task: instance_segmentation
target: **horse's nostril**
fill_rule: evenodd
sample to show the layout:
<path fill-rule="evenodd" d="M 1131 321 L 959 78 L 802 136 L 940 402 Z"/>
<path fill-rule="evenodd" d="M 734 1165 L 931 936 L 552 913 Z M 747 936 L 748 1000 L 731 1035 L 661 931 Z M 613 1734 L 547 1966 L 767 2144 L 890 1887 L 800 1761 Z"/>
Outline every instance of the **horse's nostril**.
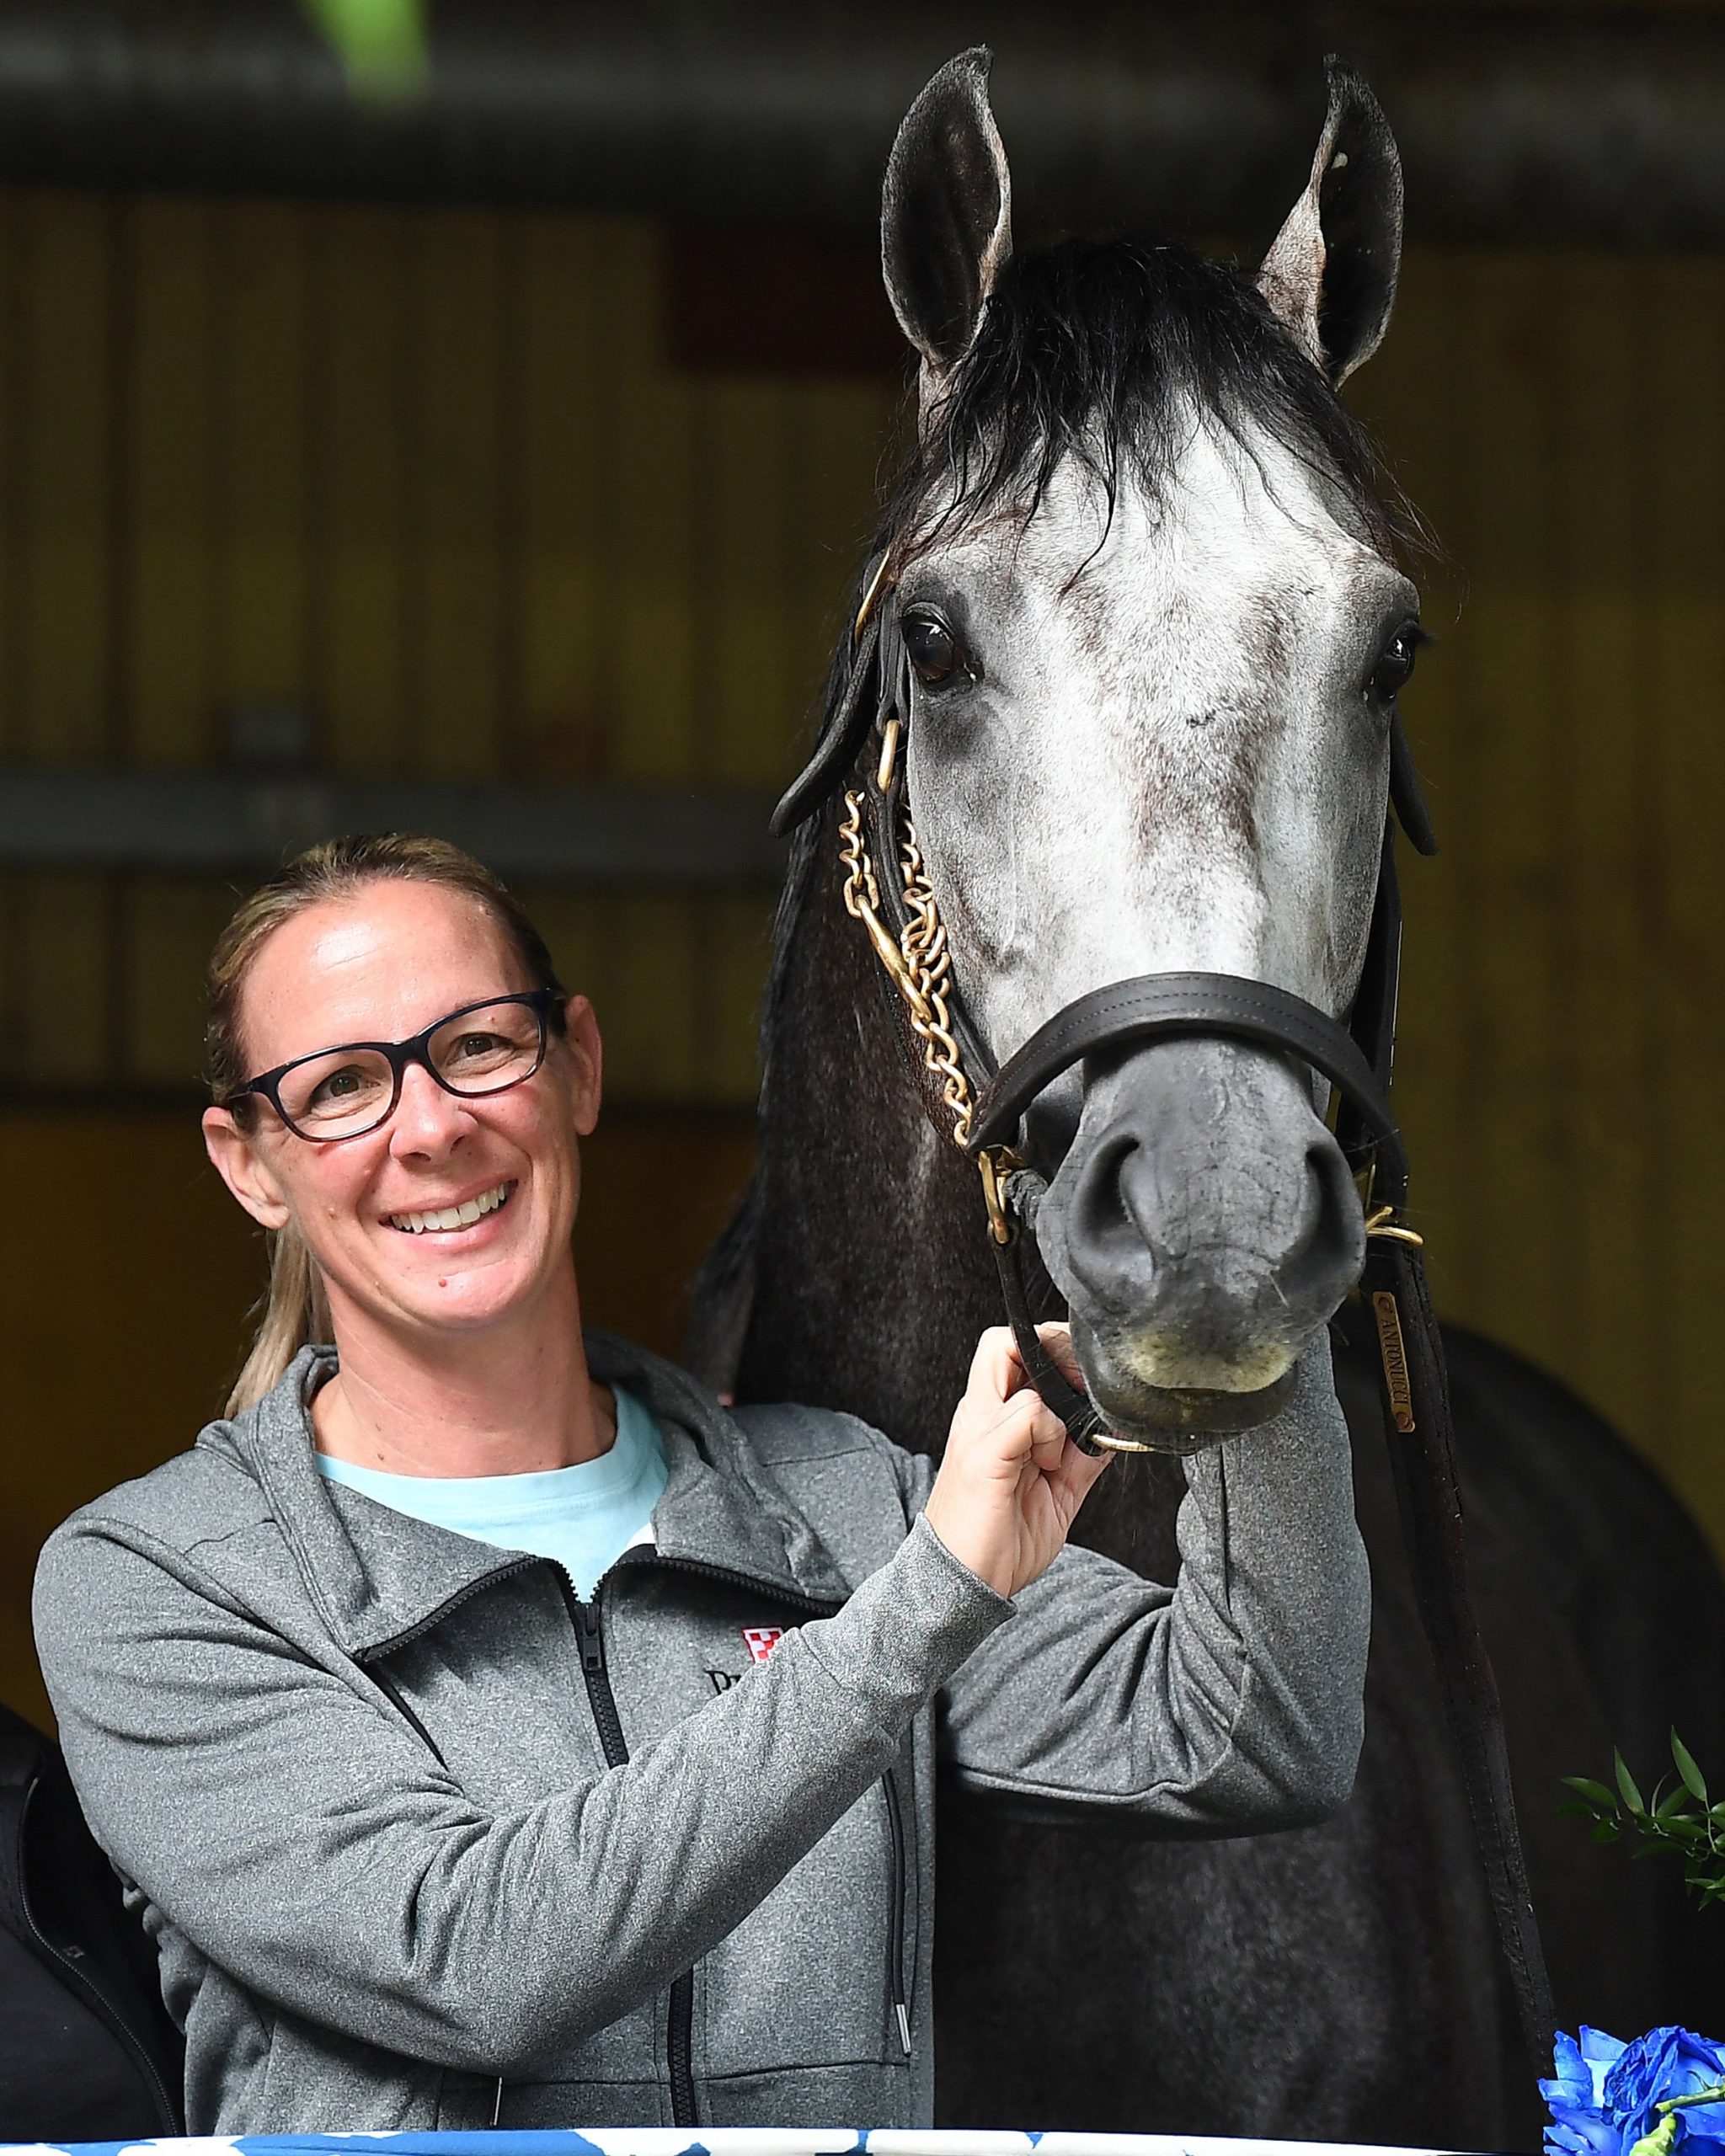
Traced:
<path fill-rule="evenodd" d="M 1365 1246 L 1362 1209 L 1351 1172 L 1338 1144 L 1326 1130 L 1315 1137 L 1306 1151 L 1310 1209 L 1305 1231 L 1291 1246 L 1278 1269 L 1278 1285 L 1292 1304 L 1332 1298 L 1338 1278 L 1351 1282 L 1363 1264 Z"/>

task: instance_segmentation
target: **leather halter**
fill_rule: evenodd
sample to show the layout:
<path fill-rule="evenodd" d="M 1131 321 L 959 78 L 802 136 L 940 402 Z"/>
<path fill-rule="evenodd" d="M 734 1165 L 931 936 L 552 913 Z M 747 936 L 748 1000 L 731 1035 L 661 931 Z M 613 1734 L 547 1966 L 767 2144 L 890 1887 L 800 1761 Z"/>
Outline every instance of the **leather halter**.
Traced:
<path fill-rule="evenodd" d="M 1547 2065 L 1555 2019 L 1514 1806 L 1500 1704 L 1474 1611 L 1467 1575 L 1442 1343 L 1425 1277 L 1422 1238 L 1406 1221 L 1409 1163 L 1390 1105 L 1402 923 L 1393 850 L 1396 822 L 1423 855 L 1435 851 L 1435 839 L 1399 718 L 1391 720 L 1389 805 L 1365 963 L 1347 1025 L 1274 985 L 1221 974 L 1171 973 L 1143 976 L 1095 990 L 1060 1010 L 998 1068 L 967 1016 L 953 978 L 937 900 L 924 873 L 905 793 L 903 739 L 911 718 L 911 665 L 892 614 L 890 552 L 874 563 L 852 630 L 847 665 L 830 721 L 809 763 L 777 804 L 772 826 L 782 836 L 846 786 L 841 832 L 846 899 L 895 985 L 930 1083 L 925 1089 L 931 1120 L 979 1166 L 1002 1297 L 1026 1369 L 1039 1393 L 1084 1450 L 1193 1450 L 1178 1438 L 1151 1445 L 1114 1433 L 1041 1346 L 1023 1273 L 1023 1244 L 1047 1186 L 1017 1147 L 1025 1116 L 1044 1089 L 1082 1058 L 1126 1045 L 1188 1036 L 1232 1038 L 1300 1060 L 1330 1082 L 1340 1101 L 1335 1132 L 1368 1207 L 1363 1291 L 1378 1329 L 1381 1388 L 1398 1509 L 1525 2037 L 1539 2071 Z"/>

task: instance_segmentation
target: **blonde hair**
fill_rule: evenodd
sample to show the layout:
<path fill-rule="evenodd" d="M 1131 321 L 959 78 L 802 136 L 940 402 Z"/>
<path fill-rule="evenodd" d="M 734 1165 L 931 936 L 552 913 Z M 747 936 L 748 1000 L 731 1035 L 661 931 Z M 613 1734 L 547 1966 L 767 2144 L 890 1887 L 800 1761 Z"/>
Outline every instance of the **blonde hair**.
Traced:
<path fill-rule="evenodd" d="M 295 857 L 281 872 L 242 902 L 216 942 L 207 969 L 206 1043 L 208 1080 L 214 1101 L 226 1106 L 243 1131 L 255 1127 L 257 1097 L 237 1093 L 248 1075 L 240 1022 L 245 983 L 260 948 L 278 927 L 313 905 L 351 898 L 369 882 L 399 880 L 427 883 L 457 892 L 478 904 L 505 934 L 535 987 L 564 994 L 545 942 L 521 904 L 498 878 L 472 857 L 447 841 L 419 835 L 391 833 L 326 840 Z M 318 1267 L 298 1229 L 291 1223 L 270 1234 L 269 1282 L 251 1347 L 226 1406 L 230 1416 L 255 1405 L 276 1384 L 303 1344 L 330 1337 L 329 1315 Z"/>

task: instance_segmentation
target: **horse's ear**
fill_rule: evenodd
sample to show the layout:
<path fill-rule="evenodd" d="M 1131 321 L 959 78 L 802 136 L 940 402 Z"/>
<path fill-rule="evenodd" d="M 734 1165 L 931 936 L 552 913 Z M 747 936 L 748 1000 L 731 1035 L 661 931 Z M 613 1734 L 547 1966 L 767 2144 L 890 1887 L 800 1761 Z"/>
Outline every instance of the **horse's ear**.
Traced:
<path fill-rule="evenodd" d="M 1307 184 L 1259 268 L 1258 288 L 1313 362 L 1338 386 L 1375 351 L 1386 329 L 1395 296 L 1402 238 L 1403 189 L 1399 154 L 1386 118 L 1365 82 L 1333 55 L 1327 61 L 1329 111 Z"/>
<path fill-rule="evenodd" d="M 916 98 L 900 127 L 889 161 L 883 195 L 882 256 L 885 287 L 900 325 L 935 380 L 949 373 L 969 347 L 996 279 L 1011 254 L 1010 179 L 1005 153 L 987 98 L 990 51 L 980 45 L 959 55 L 937 73 Z"/>

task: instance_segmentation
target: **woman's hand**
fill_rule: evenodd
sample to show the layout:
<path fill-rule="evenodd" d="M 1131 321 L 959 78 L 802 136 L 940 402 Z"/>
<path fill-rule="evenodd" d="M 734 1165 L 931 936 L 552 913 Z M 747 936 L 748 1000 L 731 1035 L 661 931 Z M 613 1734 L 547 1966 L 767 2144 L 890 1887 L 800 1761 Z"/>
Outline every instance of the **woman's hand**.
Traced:
<path fill-rule="evenodd" d="M 1032 1385 L 1009 1329 L 997 1326 L 981 1334 L 964 1396 L 955 1412 L 942 1464 L 925 1510 L 928 1523 L 948 1551 L 1002 1597 L 1010 1597 L 1042 1575 L 1063 1545 L 1073 1519 L 1108 1457 L 1087 1455 L 1069 1440 L 1063 1425 Z M 1044 1344 L 1075 1383 L 1081 1383 L 1066 1326 L 1046 1324 L 1038 1328 Z"/>

